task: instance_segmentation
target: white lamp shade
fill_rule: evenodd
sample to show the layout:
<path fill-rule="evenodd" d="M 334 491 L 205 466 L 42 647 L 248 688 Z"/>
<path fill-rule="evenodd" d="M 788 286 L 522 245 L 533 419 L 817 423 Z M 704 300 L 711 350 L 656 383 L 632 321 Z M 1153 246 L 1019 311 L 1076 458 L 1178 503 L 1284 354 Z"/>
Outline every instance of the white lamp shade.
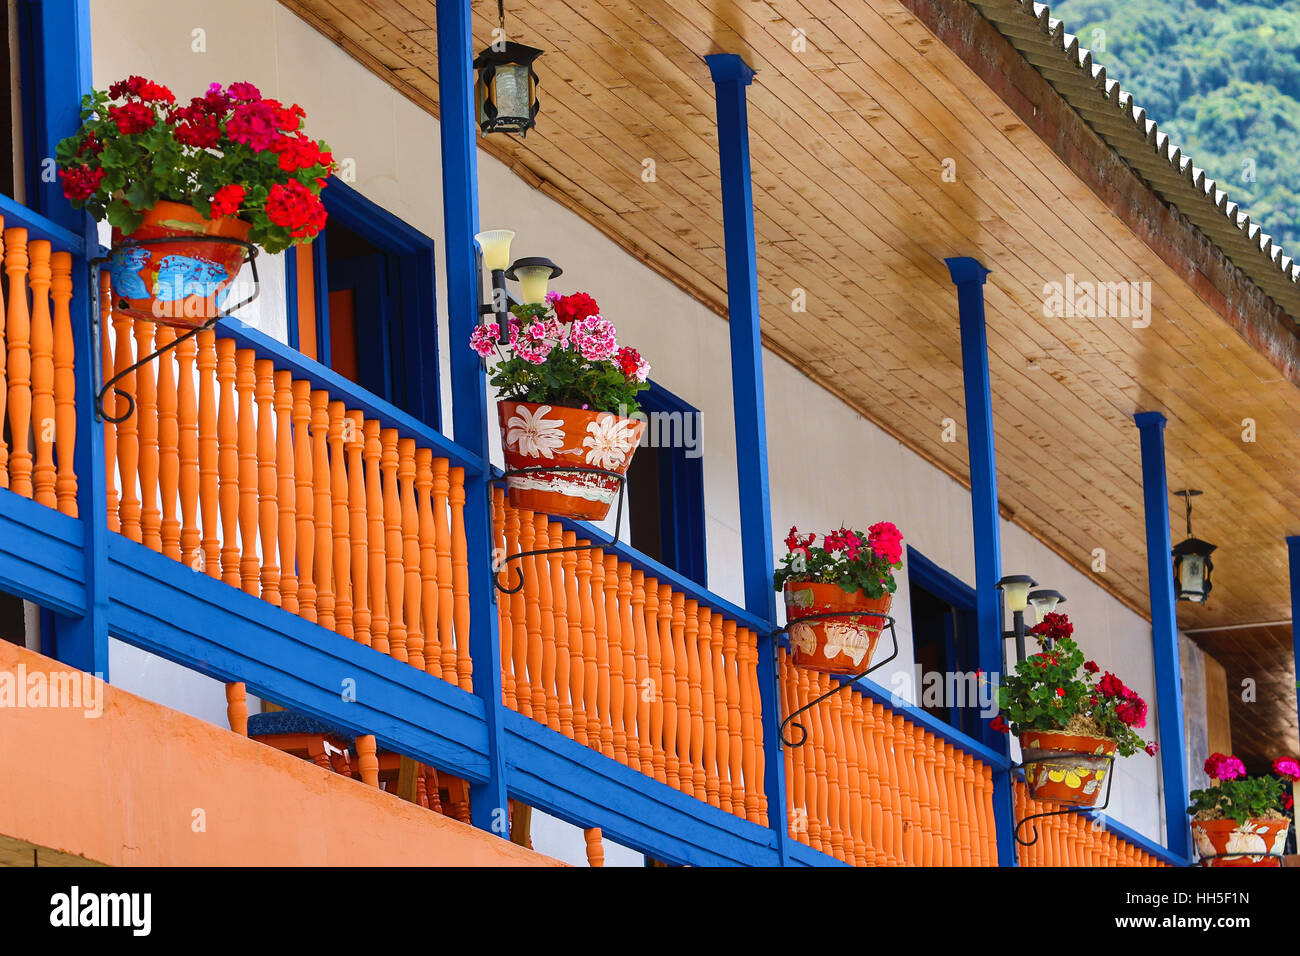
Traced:
<path fill-rule="evenodd" d="M 1003 585 L 1003 589 L 1006 599 L 1008 609 L 1012 612 L 1023 612 L 1027 606 L 1027 598 L 1032 582 L 1011 582 Z"/>
<path fill-rule="evenodd" d="M 549 281 L 553 273 L 553 267 L 549 265 L 540 265 L 536 266 L 516 266 L 515 274 L 520 284 L 520 293 L 523 302 L 527 304 L 538 304 L 544 301 L 548 291 Z"/>
<path fill-rule="evenodd" d="M 478 245 L 483 257 L 484 264 L 489 271 L 506 270 L 510 263 L 510 247 L 516 232 L 505 229 L 499 229 L 482 232 L 475 236 L 475 240 Z"/>

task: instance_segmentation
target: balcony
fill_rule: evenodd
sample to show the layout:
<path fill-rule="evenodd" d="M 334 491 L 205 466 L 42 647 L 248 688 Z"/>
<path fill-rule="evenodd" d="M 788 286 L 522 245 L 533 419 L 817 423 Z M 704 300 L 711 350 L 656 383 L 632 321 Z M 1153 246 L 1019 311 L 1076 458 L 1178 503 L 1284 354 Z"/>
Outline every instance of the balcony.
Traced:
<path fill-rule="evenodd" d="M 54 612 L 50 655 L 84 669 L 104 660 L 108 635 L 226 683 L 231 729 L 247 733 L 247 692 L 352 733 L 362 768 L 380 752 L 401 755 L 469 784 L 473 825 L 505 836 L 489 782 L 501 767 L 508 797 L 673 865 L 996 865 L 1010 819 L 999 819 L 994 790 L 1013 785 L 1009 759 L 864 682 L 806 713 L 807 745 L 793 749 L 775 740 L 779 718 L 832 688 L 829 677 L 794 668 L 768 623 L 620 544 L 525 559 L 495 570 L 491 555 L 602 541 L 592 528 L 511 508 L 489 464 L 425 425 L 266 335 L 229 318 L 125 376 L 120 385 L 137 403 L 119 425 L 95 418 L 94 386 L 175 338 L 174 330 L 114 315 L 105 281 L 90 289 L 86 261 L 99 253 L 77 236 L 0 196 L 6 273 L 0 401 L 8 439 L 0 444 L 0 587 Z M 1180 860 L 1116 824 L 1104 830 L 1073 814 L 1043 823 L 1044 838 L 1020 856 L 1021 865 L 1159 865 Z M 494 569 L 507 583 L 517 567 L 523 587 L 508 596 L 493 586 Z M 108 411 L 125 412 L 125 399 L 109 395 Z M 348 787 L 378 785 L 373 770 Z"/>

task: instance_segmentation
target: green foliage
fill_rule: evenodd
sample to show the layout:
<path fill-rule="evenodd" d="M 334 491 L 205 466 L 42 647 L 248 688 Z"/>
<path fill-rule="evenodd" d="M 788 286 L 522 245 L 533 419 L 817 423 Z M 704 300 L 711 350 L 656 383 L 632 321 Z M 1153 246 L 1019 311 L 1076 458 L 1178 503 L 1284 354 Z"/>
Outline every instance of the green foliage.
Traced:
<path fill-rule="evenodd" d="M 1192 3 L 1170 0 L 1061 0 L 1050 8 L 1108 70 L 1186 154 L 1222 186 L 1274 239 L 1293 246 L 1300 240 L 1300 0 L 1198 0 Z"/>
<path fill-rule="evenodd" d="M 1220 781 L 1217 786 L 1192 791 L 1189 813 L 1201 820 L 1231 818 L 1239 824 L 1245 823 L 1247 819 L 1263 817 L 1269 814 L 1282 812 L 1282 798 L 1287 786 L 1279 777 L 1263 776 Z"/>

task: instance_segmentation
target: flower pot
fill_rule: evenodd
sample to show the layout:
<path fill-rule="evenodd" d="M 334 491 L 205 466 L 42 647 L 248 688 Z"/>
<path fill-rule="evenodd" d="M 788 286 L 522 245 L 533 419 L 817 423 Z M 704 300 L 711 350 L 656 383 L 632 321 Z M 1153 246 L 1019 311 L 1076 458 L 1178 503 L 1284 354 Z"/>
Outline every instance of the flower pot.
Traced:
<path fill-rule="evenodd" d="M 231 243 L 204 241 L 204 236 L 247 240 L 251 225 L 232 215 L 208 221 L 193 207 L 163 200 L 144 213 L 144 222 L 127 237 L 115 228 L 111 234 L 114 253 L 110 266 L 115 313 L 188 330 L 203 324 L 219 314 L 227 292 L 240 270 L 245 254 L 244 247 Z M 130 240 L 141 241 L 160 238 L 193 238 L 188 242 L 170 242 L 153 245 L 130 245 Z"/>
<path fill-rule="evenodd" d="M 1230 819 L 1192 820 L 1192 827 L 1195 846 L 1203 867 L 1276 867 L 1282 864 L 1281 857 L 1264 855 L 1270 853 L 1281 854 L 1284 850 L 1291 820 L 1282 818 L 1250 818 L 1242 825 Z"/>
<path fill-rule="evenodd" d="M 645 428 L 646 423 L 610 413 L 536 403 L 505 401 L 497 403 L 506 470 L 565 465 L 600 469 L 624 475 Z M 618 494 L 620 481 L 611 476 L 575 471 L 554 470 L 511 476 L 506 479 L 511 506 L 554 516 L 596 521 L 604 519 Z"/>
<path fill-rule="evenodd" d="M 1105 789 L 1105 778 L 1113 763 L 1105 755 L 1113 756 L 1117 744 L 1111 739 L 1048 731 L 1028 730 L 1019 735 L 1026 780 L 1031 798 L 1048 803 L 1085 807 L 1094 806 Z M 1076 753 L 1095 754 L 1099 756 L 1063 756 Z"/>
<path fill-rule="evenodd" d="M 862 591 L 846 592 L 839 585 L 808 582 L 786 582 L 784 592 L 792 661 L 796 667 L 837 675 L 853 675 L 862 673 L 869 667 L 882 629 L 887 622 L 881 618 L 869 616 L 854 618 L 848 616 L 805 621 L 800 620 L 815 614 L 835 612 L 872 612 L 888 615 L 894 595 L 888 593 L 877 599 L 868 598 Z"/>

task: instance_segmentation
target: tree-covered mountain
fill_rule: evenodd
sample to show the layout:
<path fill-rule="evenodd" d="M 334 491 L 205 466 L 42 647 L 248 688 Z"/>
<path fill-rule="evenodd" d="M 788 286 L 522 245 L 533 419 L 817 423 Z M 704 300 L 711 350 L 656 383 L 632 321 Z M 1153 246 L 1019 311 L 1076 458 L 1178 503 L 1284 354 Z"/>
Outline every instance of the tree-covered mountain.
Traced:
<path fill-rule="evenodd" d="M 1269 234 L 1281 241 L 1292 255 L 1300 253 L 1300 0 L 1061 0 L 1050 9 L 1108 71 L 1160 127 Z"/>

